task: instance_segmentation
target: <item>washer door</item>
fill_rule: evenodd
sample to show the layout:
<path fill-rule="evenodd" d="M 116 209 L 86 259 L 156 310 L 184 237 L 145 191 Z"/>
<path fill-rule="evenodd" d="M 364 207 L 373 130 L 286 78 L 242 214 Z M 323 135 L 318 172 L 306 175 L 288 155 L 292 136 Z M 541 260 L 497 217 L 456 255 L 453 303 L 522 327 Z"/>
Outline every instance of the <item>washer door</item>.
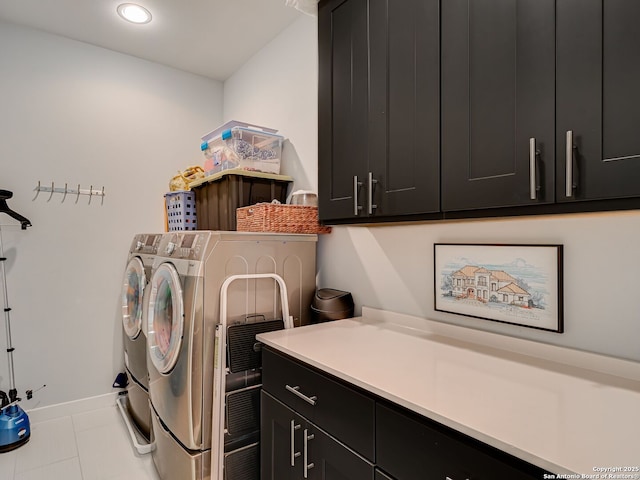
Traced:
<path fill-rule="evenodd" d="M 134 257 L 129 261 L 125 270 L 123 284 L 121 300 L 122 302 L 122 320 L 124 330 L 127 336 L 133 340 L 137 338 L 142 329 L 143 303 L 143 295 L 147 280 L 142 262 L 138 257 Z"/>
<path fill-rule="evenodd" d="M 151 292 L 150 290 L 147 320 L 147 340 L 148 352 L 153 364 L 161 374 L 167 374 L 172 370 L 177 361 L 182 342 L 184 323 L 183 295 L 179 275 L 173 266 L 168 263 L 162 263 L 153 274 L 150 282 Z"/>

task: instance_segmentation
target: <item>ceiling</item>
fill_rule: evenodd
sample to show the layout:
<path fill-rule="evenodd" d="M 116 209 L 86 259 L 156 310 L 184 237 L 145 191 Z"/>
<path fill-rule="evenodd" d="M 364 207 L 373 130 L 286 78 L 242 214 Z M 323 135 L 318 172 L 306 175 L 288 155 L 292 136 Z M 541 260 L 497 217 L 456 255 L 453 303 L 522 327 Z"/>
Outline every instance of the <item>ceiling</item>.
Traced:
<path fill-rule="evenodd" d="M 283 0 L 56 0 L 0 0 L 0 19 L 77 40 L 222 81 L 229 77 L 252 56 L 302 14 L 297 10 L 286 5 Z M 122 20 L 116 13 L 117 6 L 126 1 L 137 3 L 152 11 L 153 21 L 144 25 L 136 25 Z"/>

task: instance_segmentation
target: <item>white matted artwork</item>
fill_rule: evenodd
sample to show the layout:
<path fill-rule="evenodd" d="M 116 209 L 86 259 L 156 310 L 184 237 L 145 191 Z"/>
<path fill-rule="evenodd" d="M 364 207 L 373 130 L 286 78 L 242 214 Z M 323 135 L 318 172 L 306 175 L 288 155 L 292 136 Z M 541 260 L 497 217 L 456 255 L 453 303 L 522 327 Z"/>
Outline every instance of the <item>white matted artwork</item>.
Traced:
<path fill-rule="evenodd" d="M 438 242 L 434 247 L 435 276 L 434 281 L 435 310 L 445 312 L 561 333 L 563 332 L 563 245 L 446 244 Z"/>

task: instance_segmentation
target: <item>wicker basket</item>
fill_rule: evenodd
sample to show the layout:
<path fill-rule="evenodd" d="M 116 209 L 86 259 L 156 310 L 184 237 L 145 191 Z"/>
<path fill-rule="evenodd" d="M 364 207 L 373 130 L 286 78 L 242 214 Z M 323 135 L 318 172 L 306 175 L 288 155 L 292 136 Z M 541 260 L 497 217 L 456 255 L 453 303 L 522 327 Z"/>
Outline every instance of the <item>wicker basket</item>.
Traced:
<path fill-rule="evenodd" d="M 254 232 L 266 232 L 312 234 L 331 233 L 331 228 L 320 225 L 318 218 L 318 208 L 314 206 L 288 205 L 273 203 L 260 203 L 253 205 L 236 209 L 237 231 Z"/>

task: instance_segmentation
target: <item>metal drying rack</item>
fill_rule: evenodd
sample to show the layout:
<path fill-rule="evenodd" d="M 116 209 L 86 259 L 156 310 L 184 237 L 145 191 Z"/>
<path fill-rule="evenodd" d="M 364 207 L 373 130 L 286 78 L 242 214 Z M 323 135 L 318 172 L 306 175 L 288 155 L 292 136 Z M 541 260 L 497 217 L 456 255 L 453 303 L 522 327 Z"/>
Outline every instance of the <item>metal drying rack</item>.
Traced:
<path fill-rule="evenodd" d="M 67 195 L 75 195 L 76 197 L 75 203 L 77 203 L 80 195 L 89 195 L 89 204 L 93 196 L 101 197 L 101 201 L 104 202 L 105 191 L 103 186 L 101 190 L 94 190 L 93 185 L 91 185 L 89 189 L 81 189 L 79 183 L 76 188 L 70 187 L 65 183 L 64 187 L 56 187 L 54 182 L 51 182 L 51 186 L 47 185 L 43 185 L 38 180 L 38 184 L 35 188 L 36 194 L 33 200 L 34 200 L 38 197 L 40 192 L 49 192 L 50 195 L 47 201 L 51 200 L 54 193 L 59 193 L 63 194 L 61 202 L 65 201 Z"/>

